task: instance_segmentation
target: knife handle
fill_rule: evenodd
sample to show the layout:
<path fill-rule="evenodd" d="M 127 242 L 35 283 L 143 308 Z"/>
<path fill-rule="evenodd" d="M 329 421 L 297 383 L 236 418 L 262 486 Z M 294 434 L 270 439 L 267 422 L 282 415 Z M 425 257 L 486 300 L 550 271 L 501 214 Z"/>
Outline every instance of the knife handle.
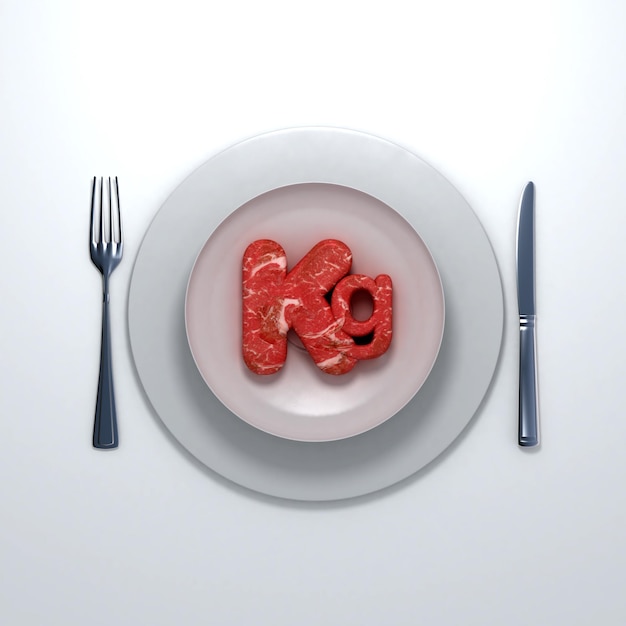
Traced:
<path fill-rule="evenodd" d="M 538 424 L 537 366 L 535 325 L 536 315 L 520 315 L 520 349 L 519 384 L 519 425 L 518 442 L 521 447 L 532 447 L 538 445 L 539 441 Z"/>

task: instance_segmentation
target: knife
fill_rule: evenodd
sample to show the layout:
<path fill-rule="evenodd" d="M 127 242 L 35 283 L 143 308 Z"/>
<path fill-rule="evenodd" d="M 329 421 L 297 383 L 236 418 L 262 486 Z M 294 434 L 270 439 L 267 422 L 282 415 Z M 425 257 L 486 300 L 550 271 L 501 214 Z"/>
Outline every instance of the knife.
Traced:
<path fill-rule="evenodd" d="M 519 210 L 517 232 L 517 282 L 520 329 L 519 382 L 519 419 L 518 444 L 524 447 L 533 447 L 539 444 L 538 419 L 537 371 L 536 338 L 535 330 L 536 320 L 535 293 L 535 243 L 534 239 L 535 197 L 535 185 L 529 181 L 522 193 Z"/>

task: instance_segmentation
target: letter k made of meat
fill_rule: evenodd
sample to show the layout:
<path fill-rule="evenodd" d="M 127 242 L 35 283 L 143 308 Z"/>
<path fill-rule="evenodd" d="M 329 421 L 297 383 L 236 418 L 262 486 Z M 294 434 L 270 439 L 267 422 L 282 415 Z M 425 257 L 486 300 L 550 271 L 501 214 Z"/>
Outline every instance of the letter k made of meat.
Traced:
<path fill-rule="evenodd" d="M 346 318 L 337 319 L 329 303 L 325 297 L 350 270 L 352 262 L 352 253 L 346 245 L 338 240 L 328 239 L 317 243 L 288 274 L 285 250 L 275 241 L 265 239 L 252 242 L 245 251 L 243 259 L 243 357 L 248 368 L 258 374 L 274 374 L 283 367 L 287 354 L 287 333 L 292 327 L 318 367 L 326 373 L 338 375 L 350 371 L 359 359 L 376 357 L 386 351 L 391 339 L 391 279 L 383 274 L 376 278 L 377 292 L 372 294 L 374 301 L 374 312 L 372 316 L 373 342 L 366 357 L 363 352 L 364 346 L 357 346 L 352 336 L 342 330 Z"/>

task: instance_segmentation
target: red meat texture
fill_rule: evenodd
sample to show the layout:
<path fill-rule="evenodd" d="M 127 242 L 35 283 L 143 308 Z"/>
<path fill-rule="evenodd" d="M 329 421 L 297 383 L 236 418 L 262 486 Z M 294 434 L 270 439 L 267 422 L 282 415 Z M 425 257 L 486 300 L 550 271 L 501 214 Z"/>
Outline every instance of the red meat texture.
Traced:
<path fill-rule="evenodd" d="M 376 358 L 385 353 L 392 339 L 392 281 L 388 275 L 382 274 L 373 279 L 361 274 L 349 275 L 352 263 L 352 253 L 348 246 L 334 238 L 318 242 L 288 273 L 286 253 L 280 244 L 267 238 L 252 242 L 244 252 L 242 272 L 243 292 L 243 327 L 242 344 L 244 361 L 251 371 L 260 375 L 274 374 L 282 368 L 287 356 L 287 332 L 293 329 L 319 369 L 328 374 L 339 375 L 349 372 L 359 360 Z M 356 320 L 351 313 L 351 298 L 358 291 L 365 290 L 370 294 L 373 306 L 372 315 L 366 320 Z M 331 292 L 330 304 L 325 296 Z"/>

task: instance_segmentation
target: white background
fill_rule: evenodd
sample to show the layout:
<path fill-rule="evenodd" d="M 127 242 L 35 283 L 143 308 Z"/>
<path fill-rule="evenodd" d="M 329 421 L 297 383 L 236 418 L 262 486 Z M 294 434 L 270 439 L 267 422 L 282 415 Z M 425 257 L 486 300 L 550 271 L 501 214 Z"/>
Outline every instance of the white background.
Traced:
<path fill-rule="evenodd" d="M 618 0 L 378 2 L 359 0 L 190 2 L 0 0 L 0 227 L 2 363 L 0 385 L 2 514 L 0 520 L 0 622 L 9 625 L 318 625 L 623 625 L 626 621 L 626 422 L 623 405 L 626 356 L 624 271 L 626 211 L 626 5 Z M 223 480 L 191 458 L 165 430 L 140 389 L 130 353 L 126 322 L 127 293 L 133 262 L 145 230 L 165 198 L 195 168 L 219 150 L 259 132 L 300 125 L 343 126 L 379 135 L 405 146 L 440 170 L 470 202 L 492 240 L 504 284 L 506 318 L 502 354 L 492 386 L 472 424 L 443 456 L 415 477 L 378 494 L 334 504 L 299 504 L 258 495 Z M 100 342 L 101 282 L 89 259 L 87 243 L 91 176 L 119 175 L 125 220 L 125 259 L 112 278 L 113 349 L 121 440 L 118 451 L 100 452 L 90 447 Z M 518 337 L 515 282 L 515 214 L 523 185 L 531 178 L 537 186 L 538 341 L 543 443 L 538 451 L 519 450 L 516 442 Z"/>

